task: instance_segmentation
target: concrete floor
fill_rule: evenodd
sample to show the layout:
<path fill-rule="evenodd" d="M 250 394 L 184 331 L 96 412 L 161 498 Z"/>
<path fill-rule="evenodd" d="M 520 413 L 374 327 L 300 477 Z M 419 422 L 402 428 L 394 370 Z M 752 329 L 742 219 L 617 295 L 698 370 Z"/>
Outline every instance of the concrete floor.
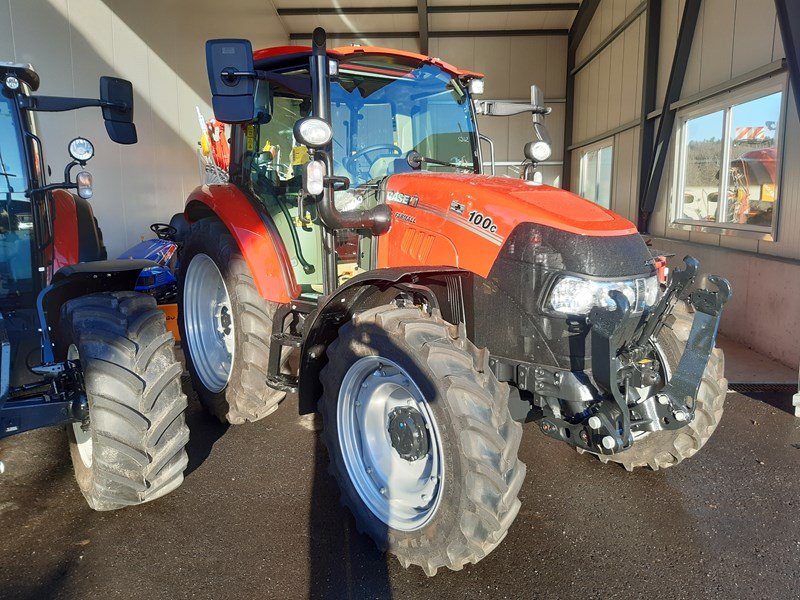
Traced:
<path fill-rule="evenodd" d="M 574 598 L 797 598 L 800 587 L 800 420 L 791 416 L 791 395 L 751 398 L 729 393 L 725 415 L 716 435 L 698 456 L 669 471 L 627 473 L 621 468 L 606 466 L 548 438 L 529 425 L 520 452 L 530 471 L 521 493 L 523 507 L 505 542 L 480 564 L 427 579 L 420 569 L 404 570 L 395 559 L 378 554 L 371 541 L 356 532 L 351 516 L 338 505 L 338 491 L 326 471 L 326 455 L 310 420 L 298 417 L 291 400 L 262 422 L 225 430 L 190 400 L 190 471 L 182 488 L 155 503 L 111 513 L 95 513 L 86 507 L 73 479 L 63 430 L 40 430 L 0 442 L 0 455 L 8 470 L 0 479 L 0 597 L 20 600 L 50 598 L 216 598 Z"/>
<path fill-rule="evenodd" d="M 797 366 L 789 367 L 769 357 L 759 353 L 721 334 L 717 337 L 717 345 L 723 349 L 725 355 L 726 375 L 730 383 L 741 383 L 798 384 L 800 377 Z"/>

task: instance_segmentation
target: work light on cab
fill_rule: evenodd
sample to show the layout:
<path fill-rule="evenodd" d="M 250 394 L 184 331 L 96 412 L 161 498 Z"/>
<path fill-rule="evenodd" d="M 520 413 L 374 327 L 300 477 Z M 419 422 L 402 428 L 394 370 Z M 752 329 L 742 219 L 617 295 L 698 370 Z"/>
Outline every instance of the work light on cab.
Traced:
<path fill-rule="evenodd" d="M 320 148 L 325 146 L 332 140 L 332 128 L 328 123 L 320 119 L 311 117 L 297 121 L 294 128 L 294 134 L 296 139 L 307 146 L 314 148 Z"/>

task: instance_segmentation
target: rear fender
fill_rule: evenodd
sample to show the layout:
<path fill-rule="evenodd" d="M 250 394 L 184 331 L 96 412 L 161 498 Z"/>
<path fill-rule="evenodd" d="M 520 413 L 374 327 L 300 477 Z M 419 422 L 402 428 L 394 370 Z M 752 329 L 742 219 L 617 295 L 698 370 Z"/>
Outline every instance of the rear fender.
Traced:
<path fill-rule="evenodd" d="M 257 289 L 263 298 L 270 301 L 283 304 L 299 296 L 300 290 L 290 266 L 289 256 L 274 224 L 267 214 L 257 209 L 255 203 L 233 184 L 218 185 L 197 187 L 190 195 L 184 213 L 186 220 L 191 223 L 203 218 L 214 216 L 220 219 L 235 239 L 254 279 Z"/>
<path fill-rule="evenodd" d="M 42 338 L 42 363 L 52 363 L 57 359 L 49 332 L 58 330 L 61 316 L 61 307 L 71 299 L 95 293 L 114 291 L 134 291 L 135 285 L 141 271 L 146 268 L 158 266 L 155 262 L 147 260 L 105 260 L 78 264 L 65 267 L 56 272 L 52 279 L 52 283 L 43 289 L 37 297 L 37 310 Z"/>
<path fill-rule="evenodd" d="M 454 324 L 465 323 L 469 335 L 472 319 L 472 273 L 453 267 L 404 267 L 372 270 L 354 277 L 337 289 L 335 293 L 320 302 L 318 309 L 311 315 L 305 326 L 306 333 L 301 351 L 301 361 L 299 373 L 299 414 L 308 414 L 316 411 L 316 405 L 322 393 L 319 377 L 320 372 L 327 362 L 326 347 L 337 338 L 339 328 L 359 312 L 391 302 L 401 294 L 406 293 L 426 302 L 430 308 L 440 310 L 444 319 Z"/>
<path fill-rule="evenodd" d="M 77 197 L 66 190 L 52 190 L 53 228 L 54 233 L 51 248 L 46 250 L 49 259 L 53 261 L 53 273 L 63 267 L 83 262 L 105 260 L 107 256 L 101 233 L 95 219 L 91 205 L 87 200 Z"/>

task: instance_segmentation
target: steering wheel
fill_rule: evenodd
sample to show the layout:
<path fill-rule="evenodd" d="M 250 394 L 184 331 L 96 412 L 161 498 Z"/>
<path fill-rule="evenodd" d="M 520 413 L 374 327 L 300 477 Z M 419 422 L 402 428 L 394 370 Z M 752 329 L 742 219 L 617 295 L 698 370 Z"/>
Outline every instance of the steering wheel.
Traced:
<path fill-rule="evenodd" d="M 404 154 L 403 150 L 394 144 L 376 144 L 358 151 L 344 159 L 343 163 L 346 170 L 352 173 L 356 170 L 357 161 L 364 157 L 368 162 L 367 172 L 382 155 L 376 155 L 374 159 L 370 160 L 368 156 L 369 154 L 382 151 L 384 155 L 395 156 L 401 156 Z"/>
<path fill-rule="evenodd" d="M 168 224 L 162 223 L 154 223 L 150 225 L 150 230 L 155 233 L 158 238 L 164 240 L 174 241 L 174 237 L 177 233 L 177 229 L 173 226 Z"/>

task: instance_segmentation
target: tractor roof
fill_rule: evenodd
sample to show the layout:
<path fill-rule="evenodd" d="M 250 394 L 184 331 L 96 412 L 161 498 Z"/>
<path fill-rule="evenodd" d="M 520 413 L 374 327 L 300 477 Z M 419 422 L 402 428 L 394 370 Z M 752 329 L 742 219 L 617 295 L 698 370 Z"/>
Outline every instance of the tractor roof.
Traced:
<path fill-rule="evenodd" d="M 416 64 L 430 63 L 438 66 L 455 77 L 464 78 L 482 78 L 483 74 L 472 71 L 460 69 L 439 59 L 413 52 L 387 48 L 370 46 L 346 46 L 328 49 L 328 56 L 350 64 L 370 63 L 370 68 L 382 67 L 391 69 L 392 66 L 407 66 Z M 278 46 L 254 51 L 254 61 L 257 68 L 264 70 L 280 69 L 286 67 L 290 67 L 306 61 L 311 54 L 311 47 L 305 46 Z"/>

